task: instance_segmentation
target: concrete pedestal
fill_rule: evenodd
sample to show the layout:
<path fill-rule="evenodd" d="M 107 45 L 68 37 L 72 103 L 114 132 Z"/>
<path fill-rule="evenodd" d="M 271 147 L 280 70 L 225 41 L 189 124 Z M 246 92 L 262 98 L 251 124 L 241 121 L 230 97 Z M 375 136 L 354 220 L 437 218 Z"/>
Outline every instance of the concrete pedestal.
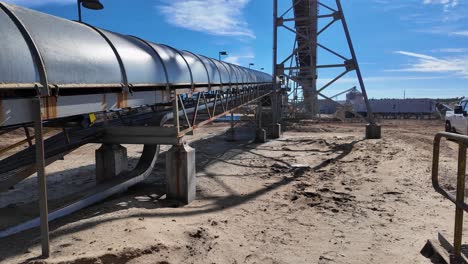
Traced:
<path fill-rule="evenodd" d="M 188 204 L 194 200 L 196 196 L 196 182 L 195 149 L 185 144 L 174 146 L 166 153 L 166 172 L 167 194 L 167 198 L 170 199 L 176 200 L 185 204 Z"/>
<path fill-rule="evenodd" d="M 237 141 L 236 140 L 235 132 L 234 128 L 231 128 L 231 129 L 227 131 L 226 136 L 226 141 L 233 142 Z"/>
<path fill-rule="evenodd" d="M 122 172 L 128 170 L 128 164 L 127 149 L 121 145 L 115 144 L 103 144 L 100 148 L 95 151 L 96 167 L 96 180 L 98 183 L 114 178 Z"/>
<path fill-rule="evenodd" d="M 255 141 L 259 143 L 266 143 L 267 141 L 267 133 L 265 129 L 260 128 L 256 130 L 256 134 Z"/>
<path fill-rule="evenodd" d="M 270 137 L 274 139 L 280 138 L 281 136 L 281 124 L 277 123 L 272 125 L 271 126 L 271 130 Z"/>
<path fill-rule="evenodd" d="M 381 137 L 381 126 L 377 124 L 367 124 L 366 127 L 366 139 L 380 139 Z"/>

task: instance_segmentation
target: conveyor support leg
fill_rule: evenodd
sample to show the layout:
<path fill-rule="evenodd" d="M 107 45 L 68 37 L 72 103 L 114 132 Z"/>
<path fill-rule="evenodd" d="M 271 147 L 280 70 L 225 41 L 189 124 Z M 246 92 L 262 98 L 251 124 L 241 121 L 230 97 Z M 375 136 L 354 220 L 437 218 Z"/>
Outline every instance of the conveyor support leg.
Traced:
<path fill-rule="evenodd" d="M 266 143 L 267 141 L 267 134 L 265 129 L 263 129 L 262 124 L 262 117 L 263 113 L 262 100 L 259 100 L 258 104 L 257 104 L 256 123 L 257 121 L 256 136 L 255 141 L 259 143 Z"/>
<path fill-rule="evenodd" d="M 128 170 L 128 164 L 127 149 L 119 144 L 103 144 L 100 148 L 96 150 L 95 154 L 96 160 L 96 179 L 97 183 L 106 181 L 114 178 L 122 172 Z"/>
<path fill-rule="evenodd" d="M 281 137 L 281 124 L 277 123 L 271 125 L 271 138 L 276 139 Z"/>
<path fill-rule="evenodd" d="M 191 203 L 196 198 L 196 171 L 195 150 L 186 144 L 174 145 L 166 154 L 166 172 L 167 194 L 167 198 L 170 199 L 176 200 L 185 204 Z"/>
<path fill-rule="evenodd" d="M 366 127 L 366 139 L 380 139 L 381 137 L 381 126 L 378 124 L 367 124 Z"/>

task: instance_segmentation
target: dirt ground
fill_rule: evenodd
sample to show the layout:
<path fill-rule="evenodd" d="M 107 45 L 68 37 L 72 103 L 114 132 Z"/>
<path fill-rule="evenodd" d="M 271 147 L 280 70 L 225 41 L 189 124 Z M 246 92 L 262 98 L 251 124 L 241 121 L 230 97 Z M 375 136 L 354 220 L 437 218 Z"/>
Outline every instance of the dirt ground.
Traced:
<path fill-rule="evenodd" d="M 251 143 L 252 131 L 247 128 L 239 128 L 236 142 L 225 141 L 225 126 L 217 125 L 203 129 L 191 139 L 197 158 L 197 200 L 185 207 L 164 198 L 164 154 L 160 156 L 157 168 L 147 181 L 132 188 L 125 193 L 51 223 L 51 258 L 47 260 L 34 259 L 40 255 L 39 230 L 32 230 L 0 240 L 0 263 L 63 263 L 76 264 L 99 263 L 378 263 L 433 263 L 419 254 L 428 239 L 436 238 L 439 231 L 452 235 L 454 205 L 433 190 L 430 179 L 433 135 L 443 129 L 443 122 L 414 120 L 408 121 L 397 120 L 383 122 L 383 140 L 363 140 L 364 130 L 363 124 L 327 123 L 300 123 L 291 125 L 282 138 L 262 144 Z M 49 194 L 53 199 L 58 199 L 67 192 L 79 192 L 83 183 L 94 185 L 94 145 L 88 145 L 76 151 L 50 167 Z M 37 197 L 34 191 L 35 181 L 33 177 L 6 194 L 0 194 L 0 207 L 11 207 L 15 204 L 32 202 Z M 442 149 L 441 170 L 445 187 L 450 189 L 455 176 L 457 149 L 454 143 L 445 141 Z M 129 155 L 134 158 L 141 151 L 141 147 L 129 145 Z"/>

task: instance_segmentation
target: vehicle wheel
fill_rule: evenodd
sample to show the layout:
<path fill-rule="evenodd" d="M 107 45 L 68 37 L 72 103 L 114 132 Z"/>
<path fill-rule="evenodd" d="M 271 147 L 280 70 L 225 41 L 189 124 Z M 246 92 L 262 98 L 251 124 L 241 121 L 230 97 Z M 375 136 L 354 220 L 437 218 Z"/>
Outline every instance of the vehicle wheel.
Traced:
<path fill-rule="evenodd" d="M 448 120 L 445 124 L 445 131 L 448 132 L 452 132 L 452 129 L 451 124 Z"/>

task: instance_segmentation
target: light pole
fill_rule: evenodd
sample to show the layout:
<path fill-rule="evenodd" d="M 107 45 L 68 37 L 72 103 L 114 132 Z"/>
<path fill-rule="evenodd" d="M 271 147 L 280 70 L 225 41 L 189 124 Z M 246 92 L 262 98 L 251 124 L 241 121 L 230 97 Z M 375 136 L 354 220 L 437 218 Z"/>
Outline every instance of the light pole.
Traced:
<path fill-rule="evenodd" d="M 102 10 L 104 7 L 102 3 L 101 4 L 99 0 L 77 0 L 79 22 L 82 22 L 81 9 L 81 5 L 83 5 L 83 7 L 93 10 Z"/>
<path fill-rule="evenodd" d="M 251 67 L 252 66 L 256 65 L 253 63 L 249 63 L 249 70 Z"/>
<path fill-rule="evenodd" d="M 229 54 L 225 51 L 220 51 L 219 54 L 219 61 L 221 61 L 221 56 L 226 56 Z"/>

